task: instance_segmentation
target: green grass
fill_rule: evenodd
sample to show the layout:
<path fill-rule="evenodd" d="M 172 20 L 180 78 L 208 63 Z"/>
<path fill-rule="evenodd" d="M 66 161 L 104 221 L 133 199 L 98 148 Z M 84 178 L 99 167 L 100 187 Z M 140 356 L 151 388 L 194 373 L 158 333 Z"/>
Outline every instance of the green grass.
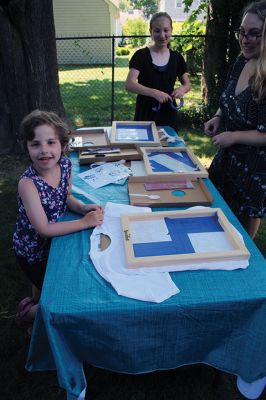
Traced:
<path fill-rule="evenodd" d="M 101 65 L 89 66 L 80 65 L 76 66 L 60 66 L 59 73 L 60 89 L 67 115 L 73 126 L 73 127 L 96 126 L 107 126 L 111 124 L 112 83 L 112 75 L 111 66 Z M 114 83 L 114 120 L 132 120 L 134 116 L 136 94 L 125 91 L 124 86 L 128 71 L 128 61 L 130 56 L 121 56 L 116 58 L 115 62 Z M 200 90 L 200 76 L 198 77 L 191 77 L 192 89 L 185 97 L 185 106 L 183 110 L 179 111 L 181 121 L 183 119 L 188 120 L 192 113 L 197 114 L 198 105 L 201 101 Z"/>

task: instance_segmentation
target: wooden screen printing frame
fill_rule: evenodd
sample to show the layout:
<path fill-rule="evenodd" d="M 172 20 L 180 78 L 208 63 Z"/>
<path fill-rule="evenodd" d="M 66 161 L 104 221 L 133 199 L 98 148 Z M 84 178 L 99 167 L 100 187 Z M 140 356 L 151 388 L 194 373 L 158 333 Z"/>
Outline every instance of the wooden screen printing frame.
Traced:
<path fill-rule="evenodd" d="M 208 173 L 204 167 L 198 159 L 190 149 L 186 147 L 177 147 L 161 148 L 145 147 L 141 147 L 140 150 L 142 151 L 143 157 L 144 166 L 148 177 L 152 177 L 160 180 L 163 179 L 167 179 L 171 180 L 176 179 L 184 179 L 184 178 L 193 180 L 199 178 L 208 178 Z M 176 154 L 184 152 L 191 162 L 196 165 L 197 169 L 196 171 L 186 171 L 182 172 L 166 171 L 161 172 L 153 171 L 150 162 L 148 153 L 155 152 L 164 154 L 165 153 L 174 153 Z"/>
<path fill-rule="evenodd" d="M 229 260 L 245 260 L 249 259 L 250 254 L 239 236 L 237 232 L 229 222 L 220 208 L 209 208 L 206 210 L 202 209 L 192 210 L 185 210 L 158 212 L 133 214 L 125 214 L 121 215 L 121 219 L 126 260 L 126 265 L 128 268 L 153 267 L 167 265 L 188 264 L 200 262 L 222 261 Z M 131 222 L 142 221 L 147 221 L 165 218 L 165 217 L 174 218 L 197 218 L 211 216 L 215 216 L 216 214 L 218 218 L 218 221 L 226 236 L 233 248 L 232 250 L 182 254 L 166 255 L 139 257 L 135 257 L 133 247 L 132 235 L 130 225 Z"/>
<path fill-rule="evenodd" d="M 122 159 L 129 160 L 139 160 L 143 157 L 139 149 L 135 147 L 136 148 L 121 148 L 119 153 L 107 153 L 109 152 L 98 154 L 84 154 L 83 155 L 84 151 L 79 151 L 79 162 L 81 165 L 90 164 L 96 162 L 111 162 L 118 161 Z M 112 147 L 108 147 L 109 150 L 118 146 L 110 146 Z"/>
<path fill-rule="evenodd" d="M 128 177 L 128 184 L 129 200 L 131 205 L 137 206 L 160 207 L 182 207 L 199 205 L 206 206 L 212 204 L 213 198 L 207 187 L 201 178 L 198 179 L 192 182 L 194 187 L 188 189 L 184 188 L 178 189 L 156 190 L 146 190 L 145 183 L 148 183 L 150 181 L 143 182 L 141 177 L 138 182 L 137 177 Z M 147 197 L 130 196 L 130 193 L 135 193 L 140 194 L 151 195 L 155 194 L 160 196 L 160 199 L 156 200 L 153 200 Z M 177 195 L 171 194 L 175 192 L 180 192 L 181 195 Z"/>
<path fill-rule="evenodd" d="M 112 126 L 110 138 L 111 145 L 122 145 L 120 144 L 127 145 L 134 144 L 140 146 L 160 146 L 160 141 L 157 129 L 154 121 L 113 121 Z M 119 127 L 125 128 L 132 129 L 132 127 L 138 127 L 145 128 L 151 136 L 151 140 L 119 140 L 117 137 Z"/>
<path fill-rule="evenodd" d="M 106 129 L 102 128 L 90 128 L 86 129 L 82 129 L 74 130 L 71 133 L 71 138 L 75 139 L 76 138 L 81 137 L 82 139 L 82 145 L 73 146 L 73 145 L 70 140 L 70 142 L 69 146 L 71 150 L 81 150 L 79 151 L 90 149 L 101 147 L 101 148 L 110 147 L 110 142 Z"/>

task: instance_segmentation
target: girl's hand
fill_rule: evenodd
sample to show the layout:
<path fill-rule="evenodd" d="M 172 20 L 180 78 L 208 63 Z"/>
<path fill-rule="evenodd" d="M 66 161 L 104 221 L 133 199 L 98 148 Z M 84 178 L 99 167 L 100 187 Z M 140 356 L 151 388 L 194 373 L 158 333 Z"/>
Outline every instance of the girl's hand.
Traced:
<path fill-rule="evenodd" d="M 104 215 L 103 209 L 101 207 L 97 206 L 99 208 L 90 211 L 87 213 L 85 215 L 82 219 L 82 221 L 84 224 L 84 229 L 94 227 L 103 223 Z"/>
<path fill-rule="evenodd" d="M 180 88 L 175 89 L 172 93 L 171 95 L 172 99 L 177 99 L 177 98 L 179 99 L 183 98 L 185 93 L 183 89 L 181 88 L 183 87 L 178 87 Z"/>
<path fill-rule="evenodd" d="M 204 130 L 205 134 L 211 137 L 215 136 L 218 130 L 220 123 L 220 118 L 216 117 L 214 117 L 208 121 L 204 124 Z"/>
<path fill-rule="evenodd" d="M 229 147 L 236 143 L 236 137 L 235 132 L 231 132 L 228 131 L 224 132 L 223 132 L 213 137 L 212 140 L 213 144 L 220 147 L 225 148 Z"/>
<path fill-rule="evenodd" d="M 160 103 L 164 103 L 168 101 L 172 101 L 172 97 L 168 94 L 164 92 L 160 91 L 156 89 L 154 89 L 154 95 L 153 97 Z"/>
<path fill-rule="evenodd" d="M 83 207 L 82 212 L 83 210 L 82 214 L 84 215 L 89 212 L 95 210 L 102 210 L 103 213 L 103 208 L 100 206 L 96 204 L 84 204 Z"/>

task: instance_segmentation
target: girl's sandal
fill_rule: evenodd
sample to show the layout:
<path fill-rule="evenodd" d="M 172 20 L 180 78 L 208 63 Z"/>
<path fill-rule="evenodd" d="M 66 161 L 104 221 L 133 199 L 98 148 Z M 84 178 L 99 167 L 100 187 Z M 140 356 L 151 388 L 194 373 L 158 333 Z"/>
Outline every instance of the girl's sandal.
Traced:
<path fill-rule="evenodd" d="M 33 320 L 28 317 L 27 315 L 31 309 L 35 304 L 32 298 L 28 297 L 26 297 L 20 302 L 18 307 L 18 311 L 16 315 L 16 321 L 17 325 L 24 329 L 25 329 L 29 336 L 30 336 L 32 324 L 33 324 Z"/>

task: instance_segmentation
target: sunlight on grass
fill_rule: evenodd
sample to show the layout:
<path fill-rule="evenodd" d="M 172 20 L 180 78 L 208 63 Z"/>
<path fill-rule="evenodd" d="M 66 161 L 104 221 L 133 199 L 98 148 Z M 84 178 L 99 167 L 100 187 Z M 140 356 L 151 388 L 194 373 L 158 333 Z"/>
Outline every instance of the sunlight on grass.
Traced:
<path fill-rule="evenodd" d="M 61 93 L 67 116 L 72 123 L 74 127 L 111 125 L 112 87 L 112 71 L 111 66 L 101 65 L 86 66 L 84 65 L 73 65 L 71 66 L 61 66 L 59 72 L 59 80 Z M 114 120 L 132 120 L 134 115 L 136 95 L 126 91 L 124 86 L 128 71 L 128 66 L 129 56 L 120 57 L 116 57 L 114 74 L 115 78 L 114 85 Z M 180 112 L 181 118 L 183 113 L 190 114 L 194 108 L 201 102 L 200 85 L 200 77 L 193 77 L 191 78 L 192 89 L 185 97 L 185 104 L 184 109 Z"/>
<path fill-rule="evenodd" d="M 212 143 L 210 139 L 204 134 L 203 130 L 199 129 L 185 128 L 178 131 L 179 135 L 184 139 L 186 143 L 197 156 L 204 165 L 205 167 L 209 167 L 211 161 L 213 157 L 216 152 L 216 147 Z"/>

